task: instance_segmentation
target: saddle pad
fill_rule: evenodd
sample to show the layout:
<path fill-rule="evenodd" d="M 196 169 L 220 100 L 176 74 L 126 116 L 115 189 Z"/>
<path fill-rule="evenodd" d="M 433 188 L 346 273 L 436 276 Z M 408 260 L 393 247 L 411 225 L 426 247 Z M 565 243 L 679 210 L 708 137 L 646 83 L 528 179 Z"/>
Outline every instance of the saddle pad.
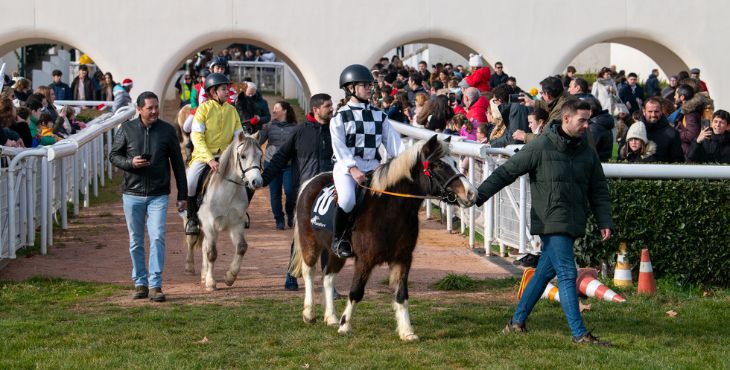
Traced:
<path fill-rule="evenodd" d="M 337 198 L 334 184 L 332 184 L 323 188 L 315 199 L 311 214 L 310 222 L 312 227 L 316 229 L 332 230 L 334 229 L 333 224 L 335 209 L 337 205 L 336 198 Z"/>

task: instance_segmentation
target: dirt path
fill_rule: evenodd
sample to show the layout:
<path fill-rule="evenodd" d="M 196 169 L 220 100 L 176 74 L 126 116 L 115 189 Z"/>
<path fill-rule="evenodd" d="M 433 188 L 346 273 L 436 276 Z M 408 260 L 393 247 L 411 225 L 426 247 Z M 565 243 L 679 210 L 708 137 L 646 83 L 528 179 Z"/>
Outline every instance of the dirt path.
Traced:
<path fill-rule="evenodd" d="M 262 297 L 301 294 L 284 291 L 283 287 L 285 270 L 288 264 L 292 230 L 277 231 L 270 211 L 268 190 L 264 189 L 257 192 L 249 212 L 253 224 L 247 235 L 249 249 L 243 260 L 239 278 L 232 287 L 226 287 L 221 281 L 234 253 L 226 234 L 219 242 L 219 253 L 215 274 L 220 290 L 211 294 L 205 293 L 199 285 L 199 275 L 192 276 L 184 274 L 184 264 L 186 252 L 182 222 L 174 208 L 174 195 L 171 199 L 168 215 L 165 270 L 163 277 L 165 291 L 171 298 L 185 300 L 221 300 L 255 296 Z M 36 276 L 45 276 L 69 279 L 120 284 L 131 286 L 131 262 L 128 250 L 128 235 L 121 202 L 94 206 L 92 198 L 92 207 L 81 211 L 80 218 L 71 220 L 69 231 L 55 233 L 55 242 L 46 256 L 19 257 L 0 270 L 0 280 L 21 280 Z M 421 230 L 410 278 L 412 295 L 438 295 L 429 286 L 449 273 L 467 274 L 479 278 L 499 278 L 519 274 L 521 270 L 499 258 L 484 258 L 468 249 L 467 239 L 461 236 L 448 234 L 438 221 L 422 219 Z M 382 266 L 375 269 L 368 286 L 368 290 L 387 291 L 387 286 L 382 283 L 387 277 L 387 267 Z M 349 262 L 338 279 L 337 287 L 340 292 L 347 292 L 352 274 L 352 263 Z M 196 271 L 200 269 L 200 250 L 196 254 Z"/>

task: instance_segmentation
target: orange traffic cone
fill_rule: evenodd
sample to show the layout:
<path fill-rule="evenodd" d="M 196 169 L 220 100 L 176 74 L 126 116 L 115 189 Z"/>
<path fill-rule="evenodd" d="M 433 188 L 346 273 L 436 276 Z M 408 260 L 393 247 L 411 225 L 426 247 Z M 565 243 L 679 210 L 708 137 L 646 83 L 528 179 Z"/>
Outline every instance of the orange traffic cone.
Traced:
<path fill-rule="evenodd" d="M 518 300 L 519 298 L 520 300 L 524 290 L 533 276 L 535 271 L 535 268 L 526 268 L 523 273 L 518 292 Z"/>
<path fill-rule="evenodd" d="M 648 249 L 644 248 L 646 249 L 642 249 L 641 256 L 641 261 L 639 274 L 638 287 L 638 294 L 652 295 L 656 293 L 656 285 L 653 273 L 653 269 L 651 263 Z"/>
<path fill-rule="evenodd" d="M 631 268 L 628 262 L 627 257 L 627 245 L 626 241 L 620 241 L 619 251 L 617 257 L 617 262 L 614 273 L 614 285 L 618 287 L 629 287 L 633 285 L 632 279 Z"/>
<path fill-rule="evenodd" d="M 526 287 L 533 276 L 535 272 L 535 268 L 526 268 L 523 273 L 523 275 L 518 292 L 518 299 L 520 299 Z M 547 299 L 552 302 L 556 301 L 558 302 L 560 301 L 557 287 L 550 283 L 549 282 L 545 289 L 541 298 Z"/>
<path fill-rule="evenodd" d="M 556 302 L 554 301 L 560 302 L 560 298 L 558 288 L 554 285 L 552 283 L 548 283 L 545 290 L 540 298 L 547 299 L 551 302 Z"/>
<path fill-rule="evenodd" d="M 602 283 L 597 278 L 597 270 L 590 268 L 583 268 L 578 270 L 577 286 L 580 293 L 588 297 L 594 297 L 601 300 L 617 302 L 625 302 L 625 299 Z"/>

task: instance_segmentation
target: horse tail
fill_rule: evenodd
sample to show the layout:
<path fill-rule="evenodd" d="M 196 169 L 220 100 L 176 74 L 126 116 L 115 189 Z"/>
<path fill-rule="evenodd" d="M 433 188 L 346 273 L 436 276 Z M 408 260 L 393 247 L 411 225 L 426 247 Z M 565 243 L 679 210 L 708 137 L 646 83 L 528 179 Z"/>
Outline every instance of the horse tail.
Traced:
<path fill-rule="evenodd" d="M 294 231 L 294 246 L 290 260 L 289 269 L 289 274 L 296 278 L 302 277 L 302 263 L 303 263 L 299 230 L 299 223 L 296 221 Z"/>
<path fill-rule="evenodd" d="M 178 112 L 177 117 L 177 122 L 176 131 L 178 135 L 179 142 L 183 143 L 184 139 L 184 133 L 182 129 L 187 118 L 190 114 L 192 109 L 191 109 L 191 105 L 187 104 L 181 108 Z"/>

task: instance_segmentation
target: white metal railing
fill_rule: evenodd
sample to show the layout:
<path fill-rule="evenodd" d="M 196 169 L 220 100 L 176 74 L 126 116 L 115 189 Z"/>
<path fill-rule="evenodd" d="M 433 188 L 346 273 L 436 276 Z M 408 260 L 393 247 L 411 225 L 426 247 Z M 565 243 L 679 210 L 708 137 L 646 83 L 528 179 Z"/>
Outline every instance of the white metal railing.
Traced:
<path fill-rule="evenodd" d="M 297 101 L 302 109 L 307 113 L 309 109 L 309 97 L 305 95 L 303 86 L 300 80 L 296 74 L 286 63 L 280 62 L 238 61 L 229 61 L 229 67 L 231 80 L 237 82 L 241 82 L 248 78 L 256 84 L 259 91 L 263 92 L 265 91 L 274 93 L 276 95 L 286 96 L 286 81 L 290 80 L 293 81 Z"/>
<path fill-rule="evenodd" d="M 35 244 L 36 225 L 39 224 L 41 254 L 46 254 L 48 246 L 53 244 L 53 233 L 52 220 L 57 211 L 60 217 L 59 223 L 62 229 L 68 229 L 67 212 L 67 204 L 72 204 L 74 216 L 79 214 L 80 195 L 83 195 L 83 207 L 89 207 L 91 194 L 98 197 L 98 187 L 105 185 L 105 178 L 112 178 L 112 167 L 106 159 L 112 144 L 112 130 L 135 116 L 136 110 L 131 105 L 122 108 L 114 114 L 108 113 L 90 121 L 85 129 L 50 146 L 28 149 L 0 147 L 0 157 L 7 166 L 0 169 L 0 242 L 0 259 L 15 258 L 18 249 Z"/>
<path fill-rule="evenodd" d="M 496 242 L 500 247 L 500 255 L 505 255 L 507 247 L 516 249 L 521 254 L 534 251 L 538 248 L 539 238 L 529 233 L 529 223 L 528 210 L 530 206 L 530 193 L 528 175 L 523 175 L 514 183 L 506 187 L 491 198 L 481 207 L 474 206 L 467 210 L 460 209 L 455 216 L 453 206 L 429 200 L 426 201 L 426 215 L 430 218 L 432 205 L 439 207 L 446 215 L 446 228 L 449 233 L 453 231 L 452 217 L 460 218 L 460 230 L 462 234 L 468 229 L 469 245 L 472 249 L 475 245 L 475 235 L 477 231 L 483 235 L 486 245 Z M 730 166 L 708 165 L 684 165 L 603 163 L 604 174 L 609 178 L 658 179 L 730 179 Z M 451 136 L 450 150 L 453 155 L 462 156 L 468 158 L 468 180 L 477 186 L 486 179 L 495 169 L 520 149 L 522 145 L 514 145 L 499 149 L 468 141 L 458 136 Z M 417 140 L 426 140 L 433 136 L 435 132 L 405 124 L 391 121 L 395 130 L 406 137 L 406 143 L 412 145 Z M 439 138 L 443 139 L 450 135 L 439 134 Z"/>

